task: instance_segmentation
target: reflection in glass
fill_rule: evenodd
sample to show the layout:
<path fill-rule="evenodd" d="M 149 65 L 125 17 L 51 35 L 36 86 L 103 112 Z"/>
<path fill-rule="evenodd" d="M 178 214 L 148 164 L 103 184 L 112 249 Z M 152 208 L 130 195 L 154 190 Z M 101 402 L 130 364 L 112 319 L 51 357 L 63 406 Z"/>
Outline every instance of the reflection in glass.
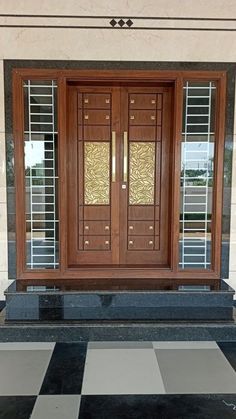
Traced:
<path fill-rule="evenodd" d="M 57 87 L 54 81 L 44 80 L 38 81 L 27 80 L 24 84 L 24 109 L 25 163 L 25 195 L 26 217 L 26 254 L 27 258 L 26 263 L 28 269 L 54 269 L 58 267 L 58 216 L 57 193 L 58 188 L 57 157 L 57 148 L 56 95 Z"/>
<path fill-rule="evenodd" d="M 179 264 L 182 269 L 209 269 L 211 266 L 211 244 L 212 236 L 211 231 L 212 217 L 214 167 L 215 120 L 215 97 L 216 87 L 214 83 L 210 82 L 186 82 L 184 89 L 184 101 L 183 124 L 181 151 L 181 172 L 180 189 L 181 193 L 180 200 L 181 204 L 180 211 L 180 259 Z"/>

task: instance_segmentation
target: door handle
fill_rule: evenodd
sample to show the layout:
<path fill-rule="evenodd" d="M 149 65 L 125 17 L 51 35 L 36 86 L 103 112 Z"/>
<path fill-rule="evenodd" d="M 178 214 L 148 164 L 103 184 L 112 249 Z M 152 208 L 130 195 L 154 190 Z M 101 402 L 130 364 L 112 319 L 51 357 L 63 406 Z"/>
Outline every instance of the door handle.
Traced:
<path fill-rule="evenodd" d="M 128 178 L 128 138 L 127 131 L 125 131 L 124 134 L 123 152 L 123 182 L 127 182 Z"/>
<path fill-rule="evenodd" d="M 114 131 L 112 131 L 112 182 L 115 182 L 116 180 L 116 132 Z"/>

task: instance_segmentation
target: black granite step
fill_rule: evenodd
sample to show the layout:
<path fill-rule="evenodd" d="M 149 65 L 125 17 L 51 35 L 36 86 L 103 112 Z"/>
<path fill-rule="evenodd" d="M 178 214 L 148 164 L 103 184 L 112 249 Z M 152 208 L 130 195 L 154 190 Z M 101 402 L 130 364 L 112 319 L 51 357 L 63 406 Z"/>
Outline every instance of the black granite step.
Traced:
<path fill-rule="evenodd" d="M 220 290 L 212 290 L 207 286 L 180 286 L 178 290 L 138 290 L 132 291 L 116 289 L 111 291 L 93 289 L 86 291 L 77 288 L 58 281 L 48 286 L 41 281 L 36 285 L 28 285 L 23 281 L 15 281 L 6 291 L 6 322 L 25 322 L 29 321 L 40 322 L 99 321 L 170 321 L 229 321 L 233 322 L 233 300 L 234 290 L 222 281 Z"/>
<path fill-rule="evenodd" d="M 47 322 L 39 323 L 17 323 L 12 322 L 5 323 L 3 319 L 0 325 L 0 342 L 19 342 L 23 341 L 28 342 L 45 342 L 49 341 L 66 342 L 93 341 L 201 341 L 236 342 L 236 322 L 230 322 L 184 322 L 119 322 L 115 321 L 109 322 L 89 322 L 45 323 Z"/>

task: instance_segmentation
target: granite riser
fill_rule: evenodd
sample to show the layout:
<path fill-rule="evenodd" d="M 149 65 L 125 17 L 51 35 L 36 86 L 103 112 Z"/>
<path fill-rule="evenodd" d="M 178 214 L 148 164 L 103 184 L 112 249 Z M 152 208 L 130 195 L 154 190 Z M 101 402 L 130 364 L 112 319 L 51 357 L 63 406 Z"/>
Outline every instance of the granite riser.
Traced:
<path fill-rule="evenodd" d="M 106 320 L 110 321 L 115 320 L 126 321 L 131 320 L 140 321 L 144 320 L 151 321 L 159 321 L 164 320 L 177 321 L 181 320 L 192 321 L 190 320 L 196 321 L 200 320 L 207 321 L 232 321 L 232 307 L 215 307 L 211 308 L 203 307 L 159 307 L 149 308 L 151 307 L 141 309 L 133 307 L 129 308 L 120 307 L 107 309 L 99 308 L 88 308 L 82 307 L 78 308 L 68 307 L 52 307 L 48 308 L 44 307 L 30 308 L 25 307 L 19 308 L 12 305 L 12 307 L 8 307 L 6 320 L 11 321 L 49 321 L 90 320 Z"/>
<path fill-rule="evenodd" d="M 52 341 L 65 342 L 94 341 L 188 341 L 203 340 L 230 341 L 236 341 L 236 324 L 214 323 L 199 324 L 183 323 L 176 322 L 172 324 L 164 322 L 160 324 L 147 322 L 126 323 L 118 322 L 109 323 L 97 322 L 87 322 L 89 323 L 65 324 L 20 324 L 2 325 L 0 328 L 0 341 L 5 342 L 23 341 L 30 342 Z"/>

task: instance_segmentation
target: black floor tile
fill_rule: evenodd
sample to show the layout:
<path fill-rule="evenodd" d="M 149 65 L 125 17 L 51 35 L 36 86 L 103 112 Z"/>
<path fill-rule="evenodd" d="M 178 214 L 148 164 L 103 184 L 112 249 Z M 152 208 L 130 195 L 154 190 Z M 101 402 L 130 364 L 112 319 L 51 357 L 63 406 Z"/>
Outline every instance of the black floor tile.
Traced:
<path fill-rule="evenodd" d="M 57 343 L 54 350 L 41 388 L 40 394 L 80 394 L 82 384 L 87 347 L 87 343 Z"/>
<path fill-rule="evenodd" d="M 115 396 L 82 396 L 79 419 L 169 419 L 236 419 L 236 395 L 145 395 L 117 395 Z"/>
<path fill-rule="evenodd" d="M 31 414 L 36 400 L 36 397 L 32 396 L 0 396 L 0 418 L 3 419 L 30 419 Z"/>
<path fill-rule="evenodd" d="M 236 372 L 236 342 L 217 342 L 217 343 L 221 350 L 224 354 L 227 359 L 235 370 Z M 236 413 L 235 414 L 236 416 Z"/>

